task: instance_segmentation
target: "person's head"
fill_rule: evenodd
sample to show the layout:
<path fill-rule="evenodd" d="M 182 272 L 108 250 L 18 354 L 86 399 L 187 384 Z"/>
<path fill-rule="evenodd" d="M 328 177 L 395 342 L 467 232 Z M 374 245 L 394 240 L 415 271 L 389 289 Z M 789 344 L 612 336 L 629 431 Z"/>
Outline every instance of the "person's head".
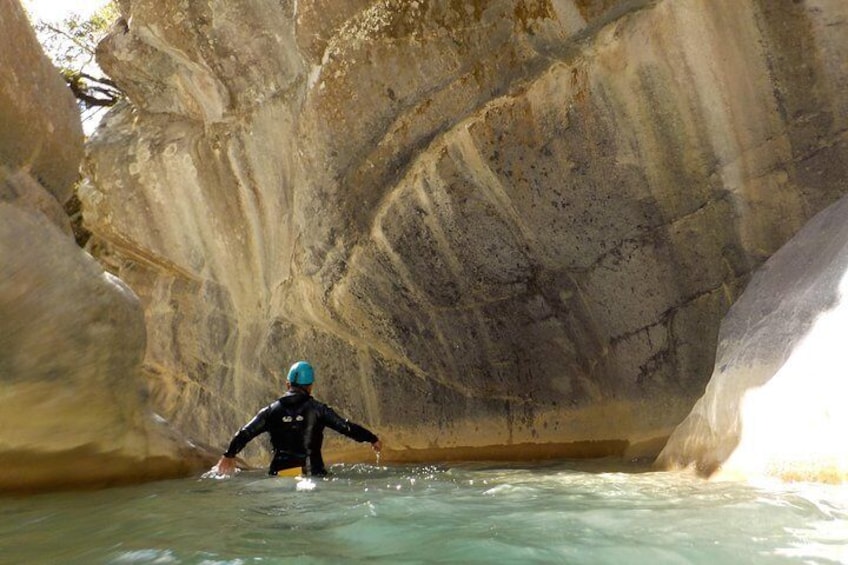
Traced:
<path fill-rule="evenodd" d="M 314 382 L 314 371 L 311 365 L 305 361 L 298 361 L 290 367 L 287 377 L 287 389 L 300 388 L 305 390 L 310 393 Z"/>

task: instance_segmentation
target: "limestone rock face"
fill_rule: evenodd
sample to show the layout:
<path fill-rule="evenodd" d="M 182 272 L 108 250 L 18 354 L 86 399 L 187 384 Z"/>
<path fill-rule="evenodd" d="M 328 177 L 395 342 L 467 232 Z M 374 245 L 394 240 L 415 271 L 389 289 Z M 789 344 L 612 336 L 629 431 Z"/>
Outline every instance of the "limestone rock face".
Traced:
<path fill-rule="evenodd" d="M 694 467 L 702 473 L 728 477 L 752 477 L 775 476 L 783 479 L 845 482 L 848 477 L 848 451 L 845 446 L 848 416 L 844 406 L 848 391 L 844 368 L 848 365 L 848 351 L 844 342 L 848 329 L 848 198 L 844 198 L 817 215 L 761 268 L 722 322 L 715 368 L 705 393 L 683 423 L 676 429 L 656 463 L 665 468 Z"/>
<path fill-rule="evenodd" d="M 156 406 L 182 429 L 222 447 L 236 427 L 282 390 L 285 368 L 302 357 L 318 369 L 318 395 L 383 435 L 392 458 L 484 456 L 631 452 L 665 438 L 700 396 L 712 367 L 719 322 L 752 273 L 814 214 L 844 194 L 848 151 L 846 4 L 841 0 L 796 3 L 746 0 L 496 0 L 490 2 L 323 0 L 190 3 L 167 0 L 126 0 L 123 19 L 100 48 L 100 63 L 128 92 L 130 103 L 114 110 L 89 145 L 88 167 L 94 182 L 82 192 L 86 222 L 100 243 L 101 255 L 142 298 L 149 335 L 144 365 Z"/>
<path fill-rule="evenodd" d="M 70 196 L 83 154 L 83 138 L 79 115 L 70 91 L 42 52 L 18 2 L 0 0 L 0 61 L 5 75 L 0 87 L 0 320 L 0 492 L 37 490 L 84 484 L 100 484 L 186 472 L 192 462 L 183 458 L 189 453 L 165 426 L 151 419 L 139 370 L 146 343 L 143 311 L 136 294 L 75 244 L 62 204 Z"/>
<path fill-rule="evenodd" d="M 0 23 L 4 32 L 0 36 L 0 63 L 7 72 L 0 90 L 0 163 L 12 171 L 23 170 L 34 178 L 53 200 L 63 203 L 70 197 L 73 185 L 77 178 L 79 164 L 83 156 L 82 129 L 73 97 L 68 92 L 63 80 L 41 50 L 25 14 L 16 0 L 1 0 L 2 16 Z M 12 197 L 4 193 L 1 200 L 6 201 Z"/>

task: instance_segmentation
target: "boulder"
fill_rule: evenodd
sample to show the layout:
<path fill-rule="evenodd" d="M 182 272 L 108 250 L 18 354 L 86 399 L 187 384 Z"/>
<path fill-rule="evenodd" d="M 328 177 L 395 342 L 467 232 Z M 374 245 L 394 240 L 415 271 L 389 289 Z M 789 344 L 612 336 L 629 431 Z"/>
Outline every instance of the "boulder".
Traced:
<path fill-rule="evenodd" d="M 848 392 L 845 368 L 848 364 L 848 349 L 844 344 L 848 329 L 848 196 L 821 212 L 760 268 L 721 324 L 715 367 L 705 392 L 686 419 L 677 427 L 657 460 L 658 467 L 668 469 L 692 468 L 709 477 L 755 479 L 770 477 L 796 481 L 844 482 L 848 477 L 848 448 L 845 443 L 848 415 L 844 407 Z"/>
<path fill-rule="evenodd" d="M 25 13 L 17 0 L 1 0 L 2 14 L 0 40 L 0 64 L 5 71 L 0 90 L 0 164 L 12 171 L 25 171 L 60 205 L 69 199 L 79 174 L 79 164 L 83 156 L 83 141 L 82 128 L 74 99 L 61 77 L 42 51 Z M 59 222 L 67 225 L 67 218 Z"/>
<path fill-rule="evenodd" d="M 0 320 L 0 492 L 28 492 L 48 489 L 109 484 L 183 474 L 198 466 L 198 453 L 151 412 L 140 370 L 146 342 L 144 315 L 138 296 L 76 244 L 62 205 L 71 196 L 83 153 L 83 137 L 78 110 L 69 89 L 44 55 L 17 0 L 0 0 L 0 59 L 5 75 L 0 87 Z"/>

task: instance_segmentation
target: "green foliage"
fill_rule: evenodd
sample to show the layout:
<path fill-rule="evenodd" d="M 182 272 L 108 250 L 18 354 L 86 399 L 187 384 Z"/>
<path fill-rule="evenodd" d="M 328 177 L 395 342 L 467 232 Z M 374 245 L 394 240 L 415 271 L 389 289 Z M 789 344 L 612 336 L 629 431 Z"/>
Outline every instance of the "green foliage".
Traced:
<path fill-rule="evenodd" d="M 116 2 L 112 0 L 86 19 L 74 14 L 58 22 L 38 21 L 35 25 L 36 32 L 47 54 L 58 68 L 77 99 L 84 121 L 97 114 L 105 107 L 110 107 L 123 98 L 123 93 L 114 82 L 105 75 L 95 62 L 95 52 L 97 44 L 105 35 L 110 27 L 120 16 Z"/>

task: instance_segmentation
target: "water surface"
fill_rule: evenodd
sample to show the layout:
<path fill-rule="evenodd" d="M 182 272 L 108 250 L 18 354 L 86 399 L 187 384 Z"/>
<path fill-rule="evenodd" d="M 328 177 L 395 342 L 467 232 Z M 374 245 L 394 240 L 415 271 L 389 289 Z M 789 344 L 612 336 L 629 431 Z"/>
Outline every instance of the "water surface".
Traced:
<path fill-rule="evenodd" d="M 3 499 L 0 514 L 0 563 L 216 564 L 329 563 L 563 563 L 608 564 L 848 563 L 848 487 L 821 485 L 756 485 L 708 482 L 679 474 L 589 471 L 585 464 L 565 463 L 525 467 L 497 465 L 419 466 L 334 466 L 332 478 L 307 481 L 290 478 L 270 478 L 259 472 L 247 472 L 226 480 L 192 478 L 103 491 Z"/>

